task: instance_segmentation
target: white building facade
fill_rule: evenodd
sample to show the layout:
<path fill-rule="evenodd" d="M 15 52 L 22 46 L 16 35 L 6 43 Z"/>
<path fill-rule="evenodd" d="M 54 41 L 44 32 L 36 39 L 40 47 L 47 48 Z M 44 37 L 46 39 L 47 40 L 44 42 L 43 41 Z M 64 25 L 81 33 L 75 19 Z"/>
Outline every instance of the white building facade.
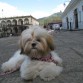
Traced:
<path fill-rule="evenodd" d="M 4 18 L 0 18 L 0 34 L 1 32 L 3 37 L 5 36 L 9 36 L 10 34 L 14 35 L 18 35 L 19 34 L 24 30 L 27 28 L 29 28 L 29 26 L 34 25 L 39 25 L 39 23 L 37 19 L 30 15 L 31 16 L 22 16 L 12 17 Z M 2 32 L 3 32 L 4 33 L 2 33 Z"/>
<path fill-rule="evenodd" d="M 65 10 L 62 15 L 62 25 L 64 29 L 70 30 L 74 30 L 83 29 L 83 0 L 71 0 L 69 4 Z"/>

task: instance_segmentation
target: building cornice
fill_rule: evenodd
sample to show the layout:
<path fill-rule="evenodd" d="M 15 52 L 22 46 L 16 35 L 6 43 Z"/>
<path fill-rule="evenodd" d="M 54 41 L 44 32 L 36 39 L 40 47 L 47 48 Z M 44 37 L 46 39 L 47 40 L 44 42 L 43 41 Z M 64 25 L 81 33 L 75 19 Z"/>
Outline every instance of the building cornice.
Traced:
<path fill-rule="evenodd" d="M 0 20 L 3 19 L 13 19 L 20 18 L 24 18 L 28 17 L 29 18 L 30 17 L 36 20 L 37 22 L 38 20 L 37 19 L 30 15 L 26 16 L 18 16 L 10 17 L 0 18 Z"/>
<path fill-rule="evenodd" d="M 64 11 L 62 15 L 62 18 L 67 15 L 68 12 L 72 10 L 70 9 L 73 9 L 78 2 L 82 0 L 71 0 L 69 4 Z"/>

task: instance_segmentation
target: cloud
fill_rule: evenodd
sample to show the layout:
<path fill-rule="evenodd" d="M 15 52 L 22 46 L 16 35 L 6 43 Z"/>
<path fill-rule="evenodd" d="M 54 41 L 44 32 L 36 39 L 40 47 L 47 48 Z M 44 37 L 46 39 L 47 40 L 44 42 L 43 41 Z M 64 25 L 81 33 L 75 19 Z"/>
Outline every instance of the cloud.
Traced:
<path fill-rule="evenodd" d="M 6 17 L 17 16 L 21 15 L 19 16 L 23 15 L 27 15 L 27 13 L 19 10 L 18 8 L 6 3 L 0 2 L 0 17 Z"/>
<path fill-rule="evenodd" d="M 50 16 L 51 14 L 56 13 L 62 11 L 63 12 L 69 3 L 70 2 L 66 2 L 64 7 L 64 4 L 59 4 L 61 5 L 56 6 L 56 8 L 52 9 L 52 11 L 51 12 L 41 11 L 36 11 L 31 13 L 34 17 L 38 18 Z"/>
<path fill-rule="evenodd" d="M 29 12 L 28 13 L 18 9 L 18 8 L 6 3 L 0 2 L 0 17 L 9 17 L 13 16 L 11 17 L 16 16 L 29 15 L 30 15 L 30 14 L 36 18 L 39 18 L 44 17 L 49 15 L 49 13 L 47 12 L 37 10 L 39 11 Z M 2 10 L 3 10 L 3 11 L 2 12 Z"/>
<path fill-rule="evenodd" d="M 37 18 L 40 18 L 45 17 L 50 15 L 49 12 L 39 11 L 35 11 L 31 13 L 31 15 Z"/>
<path fill-rule="evenodd" d="M 30 14 L 36 18 L 40 18 L 48 16 L 54 13 L 62 11 L 63 12 L 66 7 L 68 4 L 67 2 L 65 8 L 63 4 L 61 4 L 59 5 L 50 12 L 37 10 L 38 11 L 28 12 L 29 11 L 25 12 L 23 10 L 19 10 L 18 8 L 7 3 L 1 2 L 0 3 L 0 17 L 9 17 L 13 16 L 11 17 L 15 16 L 19 16 L 30 15 Z M 3 11 L 2 12 L 2 10 L 3 10 Z"/>
<path fill-rule="evenodd" d="M 53 9 L 52 12 L 52 13 L 56 13 L 62 11 L 63 12 L 69 3 L 70 2 L 66 2 L 64 6 L 64 4 L 59 4 L 61 5 L 55 6 L 57 7 Z"/>

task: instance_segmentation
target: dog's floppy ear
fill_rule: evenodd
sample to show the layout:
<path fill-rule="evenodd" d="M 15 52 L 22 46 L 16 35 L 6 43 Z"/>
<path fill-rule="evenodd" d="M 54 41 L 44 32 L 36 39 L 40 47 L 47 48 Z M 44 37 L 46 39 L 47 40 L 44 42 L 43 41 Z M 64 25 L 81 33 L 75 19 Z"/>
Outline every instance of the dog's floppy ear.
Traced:
<path fill-rule="evenodd" d="M 22 41 L 22 37 L 20 37 L 19 43 L 19 47 L 21 51 L 20 54 L 23 54 L 24 53 Z"/>
<path fill-rule="evenodd" d="M 47 43 L 50 49 L 50 50 L 54 50 L 55 46 L 54 48 L 54 43 L 51 35 L 50 34 L 47 38 Z"/>
<path fill-rule="evenodd" d="M 24 51 L 22 47 L 21 50 L 20 54 L 24 54 Z"/>

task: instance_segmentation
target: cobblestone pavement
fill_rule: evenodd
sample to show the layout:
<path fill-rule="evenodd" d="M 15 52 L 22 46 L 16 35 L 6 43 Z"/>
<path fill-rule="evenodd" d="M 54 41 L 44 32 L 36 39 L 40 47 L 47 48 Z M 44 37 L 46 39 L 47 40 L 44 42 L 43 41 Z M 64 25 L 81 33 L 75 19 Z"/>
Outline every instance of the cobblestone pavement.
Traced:
<path fill-rule="evenodd" d="M 56 46 L 56 50 L 55 50 L 63 60 L 63 69 L 64 67 L 63 71 L 60 76 L 59 76 L 53 80 L 48 82 L 45 82 L 39 78 L 39 77 L 32 81 L 23 81 L 20 77 L 20 72 L 18 71 L 15 72 L 7 75 L 1 76 L 0 77 L 0 83 L 83 83 L 83 31 L 62 31 L 58 32 L 55 32 L 54 35 L 54 41 Z M 1 65 L 1 64 L 9 59 L 19 47 L 18 48 L 18 43 L 19 37 L 9 37 L 7 38 L 1 38 L 0 41 L 0 67 Z M 1 69 L 0 71 L 1 73 Z"/>

